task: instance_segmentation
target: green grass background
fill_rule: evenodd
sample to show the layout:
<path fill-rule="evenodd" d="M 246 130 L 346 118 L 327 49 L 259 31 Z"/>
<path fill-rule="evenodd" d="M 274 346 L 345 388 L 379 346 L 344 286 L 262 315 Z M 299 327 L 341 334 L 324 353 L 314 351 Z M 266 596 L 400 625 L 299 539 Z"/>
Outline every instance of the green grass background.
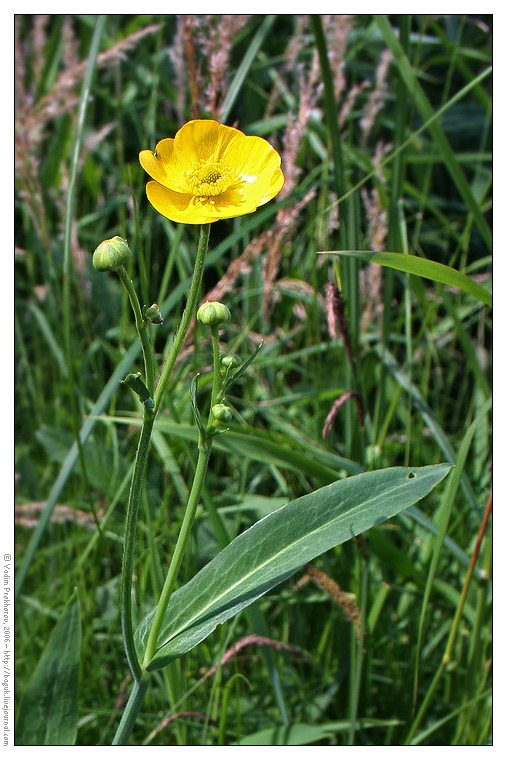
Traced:
<path fill-rule="evenodd" d="M 208 677 L 227 649 L 253 632 L 251 619 L 244 613 L 155 677 L 133 736 L 132 743 L 202 745 L 245 743 L 482 745 L 491 742 L 491 534 L 486 530 L 463 609 L 453 655 L 418 724 L 414 722 L 442 660 L 491 487 L 491 310 L 471 294 L 355 258 L 325 256 L 328 250 L 377 250 L 410 254 L 450 266 L 491 291 L 491 16 L 251 16 L 247 17 L 107 16 L 99 39 L 96 16 L 21 16 L 16 19 L 15 359 L 16 363 L 16 554 L 22 581 L 16 592 L 16 692 L 21 696 L 63 607 L 77 586 L 82 612 L 83 640 L 80 678 L 78 744 L 110 744 L 129 687 L 120 631 L 118 601 L 125 503 L 136 446 L 140 408 L 120 380 L 141 365 L 129 304 L 117 278 L 93 271 L 90 255 L 101 240 L 119 234 L 129 240 L 135 259 L 131 273 L 143 304 L 160 303 L 166 322 L 151 331 L 158 356 L 163 358 L 184 303 L 199 231 L 162 219 L 147 203 L 138 152 L 173 134 L 188 118 L 211 117 L 269 139 L 280 152 L 288 184 L 278 198 L 251 216 L 213 224 L 202 297 L 224 282 L 220 296 L 234 316 L 223 337 L 229 350 L 246 357 L 263 336 L 264 348 L 229 398 L 235 414 L 229 447 L 215 447 L 189 554 L 180 573 L 182 583 L 214 556 L 223 540 L 213 516 L 218 512 L 232 537 L 278 506 L 334 480 L 366 469 L 457 461 L 457 474 L 415 509 L 320 557 L 309 576 L 304 571 L 257 603 L 267 627 L 258 633 L 293 649 L 250 643 Z M 208 373 L 212 354 L 205 333 L 198 327 L 173 377 L 162 423 L 155 433 L 143 501 L 135 572 L 134 607 L 137 620 L 149 610 L 161 587 L 197 457 L 189 398 L 191 375 Z M 329 334 L 325 284 L 340 285 L 349 337 Z M 352 397 L 339 411 L 325 440 L 321 429 L 334 402 L 350 388 L 360 394 L 365 424 Z"/>

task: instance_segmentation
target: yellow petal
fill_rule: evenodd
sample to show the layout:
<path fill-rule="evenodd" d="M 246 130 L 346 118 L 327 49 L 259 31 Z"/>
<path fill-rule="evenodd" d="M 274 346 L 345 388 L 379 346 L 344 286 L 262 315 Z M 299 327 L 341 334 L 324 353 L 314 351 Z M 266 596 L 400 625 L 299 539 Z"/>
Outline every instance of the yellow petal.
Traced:
<path fill-rule="evenodd" d="M 185 180 L 185 175 L 178 163 L 174 151 L 174 139 L 170 138 L 166 138 L 157 143 L 155 154 L 148 150 L 141 151 L 139 155 L 139 161 L 146 172 L 155 180 L 164 186 L 179 192 L 188 192 L 188 188 Z"/>
<path fill-rule="evenodd" d="M 245 198 L 242 189 L 231 187 L 223 193 L 217 196 L 211 198 L 206 202 L 201 205 L 206 208 L 206 213 L 213 217 L 215 220 L 232 218 L 250 213 L 256 210 L 257 204 L 249 198 Z"/>
<path fill-rule="evenodd" d="M 220 124 L 216 121 L 203 119 L 188 122 L 179 129 L 175 137 L 175 152 L 179 162 L 186 170 L 192 170 L 197 162 L 220 159 L 229 144 L 245 136 L 239 130 Z"/>
<path fill-rule="evenodd" d="M 198 203 L 192 194 L 177 193 L 153 181 L 147 184 L 146 189 L 146 193 L 149 201 L 158 212 L 172 221 L 190 224 L 205 224 L 215 221 L 219 217 L 211 216 L 207 213 L 207 209 L 203 205 Z"/>
<path fill-rule="evenodd" d="M 251 183 L 256 178 L 265 173 L 272 174 L 280 167 L 281 160 L 277 151 L 273 148 L 269 142 L 260 137 L 254 136 L 244 136 L 243 140 L 238 140 L 227 146 L 227 148 L 224 152 L 224 162 L 229 166 L 234 167 L 243 180 Z"/>
<path fill-rule="evenodd" d="M 270 182 L 263 195 L 261 195 L 258 201 L 257 205 L 259 206 L 263 205 L 275 197 L 279 193 L 283 186 L 285 182 L 285 178 L 281 169 L 278 169 L 271 178 Z"/>
<path fill-rule="evenodd" d="M 173 221 L 194 224 L 201 224 L 251 213 L 277 195 L 284 183 L 280 156 L 267 140 L 254 136 L 247 136 L 241 131 L 212 120 L 203 119 L 190 121 L 178 130 L 174 139 L 161 140 L 157 145 L 156 155 L 147 150 L 140 153 L 141 165 L 155 181 L 147 184 L 147 195 L 153 206 L 162 214 Z"/>

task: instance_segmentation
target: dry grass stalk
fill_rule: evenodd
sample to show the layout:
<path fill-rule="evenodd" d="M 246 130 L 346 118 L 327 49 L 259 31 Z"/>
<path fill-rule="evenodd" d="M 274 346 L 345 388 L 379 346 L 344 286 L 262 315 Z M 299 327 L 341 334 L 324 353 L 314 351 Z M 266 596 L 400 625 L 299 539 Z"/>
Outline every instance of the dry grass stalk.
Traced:
<path fill-rule="evenodd" d="M 335 341 L 337 338 L 336 326 L 338 326 L 339 332 L 343 341 L 347 356 L 352 367 L 355 368 L 356 363 L 345 313 L 345 306 L 340 289 L 333 283 L 327 283 L 325 287 L 326 293 L 326 311 L 330 335 Z"/>
<path fill-rule="evenodd" d="M 32 67 L 34 79 L 37 83 L 40 81 L 44 66 L 44 49 L 47 41 L 46 28 L 50 20 L 50 16 L 46 14 L 34 14 L 33 19 L 32 44 L 33 55 L 32 62 Z"/>
<path fill-rule="evenodd" d="M 183 38 L 185 58 L 187 68 L 189 91 L 190 89 L 190 111 L 192 120 L 200 117 L 200 109 L 199 105 L 201 88 L 199 83 L 200 73 L 200 64 L 196 60 L 196 48 L 194 32 L 199 22 L 197 16 L 191 15 L 181 15 L 179 18 L 183 27 Z"/>
<path fill-rule="evenodd" d="M 383 106 L 386 98 L 387 90 L 386 80 L 389 67 L 392 60 L 393 56 L 390 50 L 386 48 L 382 54 L 376 72 L 376 79 L 375 86 L 369 97 L 364 110 L 364 114 L 360 121 L 362 133 L 362 145 L 366 145 L 368 138 L 375 123 L 376 117 Z"/>
<path fill-rule="evenodd" d="M 63 47 L 62 58 L 64 69 L 71 69 L 79 64 L 79 42 L 74 33 L 71 17 L 67 15 L 64 19 L 62 26 Z"/>
<path fill-rule="evenodd" d="M 169 57 L 173 67 L 175 78 L 174 82 L 176 94 L 175 107 L 178 120 L 182 125 L 185 121 L 185 104 L 186 100 L 185 96 L 188 83 L 185 50 L 185 26 L 182 16 L 178 16 L 178 21 L 175 34 L 172 45 L 169 49 Z"/>
<path fill-rule="evenodd" d="M 359 639 L 360 634 L 361 614 L 353 595 L 343 591 L 337 583 L 325 573 L 309 563 L 305 568 L 306 574 L 299 580 L 298 587 L 302 586 L 311 579 L 324 591 L 333 599 L 334 599 L 344 612 L 348 621 L 354 625 L 356 639 Z"/>
<path fill-rule="evenodd" d="M 19 106 L 16 116 L 16 136 L 21 136 L 30 145 L 37 143 L 42 131 L 42 127 L 50 120 L 73 109 L 78 100 L 79 95 L 76 89 L 83 79 L 88 61 L 86 59 L 63 70 L 49 92 L 34 103 L 35 92 L 39 82 L 34 80 L 29 92 Z M 97 61 L 97 68 L 105 68 L 126 59 L 126 55 L 142 38 L 154 33 L 159 29 L 159 25 L 151 25 L 129 36 L 98 56 Z M 72 38 L 71 27 L 66 25 L 66 43 L 67 59 L 72 58 L 71 47 L 76 43 Z M 22 59 L 28 52 L 22 52 L 18 41 L 18 46 Z M 23 66 L 24 61 L 16 59 L 16 65 Z M 27 140 L 27 135 L 32 138 Z"/>
<path fill-rule="evenodd" d="M 382 290 L 383 276 L 382 267 L 371 263 L 362 269 L 360 274 L 361 282 L 361 297 L 363 305 L 361 320 L 361 331 L 366 331 L 369 325 L 381 317 L 383 309 Z M 367 226 L 367 237 L 369 249 L 375 251 L 384 251 L 388 232 L 388 216 L 386 211 L 382 206 L 379 189 L 375 187 L 369 192 L 365 187 L 361 191 L 361 197 L 366 212 Z M 378 143 L 375 154 L 374 164 L 377 168 L 377 176 L 382 182 L 384 178 L 380 169 L 380 165 L 387 148 L 382 143 Z"/>
<path fill-rule="evenodd" d="M 207 115 L 218 118 L 230 79 L 230 56 L 235 38 L 252 16 L 244 14 L 228 15 L 193 15 L 179 14 L 177 21 L 177 28 L 172 47 L 169 52 L 176 76 L 177 99 L 176 104 L 177 117 L 182 124 L 185 120 L 186 100 L 185 96 L 188 90 L 190 96 L 190 110 L 191 118 L 202 118 Z"/>
<path fill-rule="evenodd" d="M 362 92 L 370 86 L 370 82 L 366 80 L 361 83 L 355 85 L 350 88 L 341 108 L 339 115 L 339 125 L 342 129 L 344 127 L 357 99 Z"/>
<path fill-rule="evenodd" d="M 363 187 L 361 193 L 362 200 L 366 211 L 367 223 L 367 237 L 370 250 L 375 251 L 381 251 L 385 250 L 385 243 L 388 231 L 387 226 L 387 212 L 382 206 L 378 188 L 375 187 L 369 192 Z"/>
<path fill-rule="evenodd" d="M 364 414 L 362 402 L 360 395 L 357 391 L 352 390 L 348 390 L 339 397 L 334 403 L 329 413 L 326 418 L 323 429 L 322 434 L 323 439 L 326 439 L 334 421 L 339 410 L 350 398 L 354 398 L 357 406 L 361 427 L 363 427 L 364 421 Z"/>
<path fill-rule="evenodd" d="M 314 48 L 312 36 L 305 34 L 309 26 L 309 16 L 303 16 L 298 19 L 297 32 L 287 46 L 284 65 L 280 72 L 280 80 L 276 85 L 270 103 L 275 101 L 275 93 L 282 88 L 292 92 L 296 89 L 290 82 L 296 72 L 297 79 L 298 109 L 296 114 L 289 113 L 282 146 L 282 165 L 286 181 L 279 198 L 289 197 L 297 186 L 298 176 L 301 170 L 297 163 L 302 141 L 307 134 L 310 117 L 317 109 L 322 96 L 323 89 L 317 52 Z M 301 201 L 279 210 L 273 227 L 266 242 L 267 254 L 264 263 L 264 309 L 267 314 L 273 307 L 273 294 L 277 292 L 274 287 L 278 273 L 283 250 L 288 247 L 296 226 L 298 216 L 314 195 L 312 191 Z M 345 56 L 348 38 L 355 21 L 354 16 L 344 15 L 324 16 L 323 25 L 327 40 L 330 62 L 333 73 L 336 99 L 340 99 L 342 92 L 345 88 Z M 313 50 L 309 66 L 305 67 L 299 60 L 305 46 Z"/>
<path fill-rule="evenodd" d="M 267 233 L 266 238 L 267 255 L 264 260 L 264 309 L 267 314 L 271 311 L 273 304 L 272 299 L 273 287 L 277 277 L 281 259 L 284 251 L 289 249 L 292 236 L 295 231 L 301 212 L 315 196 L 316 191 L 313 187 L 301 200 L 278 210 L 274 225 Z"/>
<path fill-rule="evenodd" d="M 214 666 L 204 674 L 203 680 L 207 679 L 217 671 L 219 666 L 223 666 L 244 648 L 251 645 L 268 647 L 280 651 L 284 651 L 304 657 L 308 659 L 308 655 L 300 649 L 289 645 L 282 642 L 258 635 L 253 634 L 242 638 L 226 651 L 219 664 Z"/>
<path fill-rule="evenodd" d="M 51 516 L 51 522 L 62 524 L 68 522 L 77 524 L 90 529 L 95 530 L 96 525 L 92 514 L 64 505 L 56 504 Z M 40 514 L 46 506 L 46 502 L 33 502 L 15 506 L 15 524 L 30 529 L 37 527 Z M 98 511 L 98 518 L 102 515 L 102 511 Z"/>
<path fill-rule="evenodd" d="M 355 23 L 355 15 L 337 14 L 335 15 L 322 15 L 322 22 L 327 42 L 329 62 L 333 73 L 334 87 L 336 101 L 339 102 L 346 87 L 345 68 L 345 56 L 349 35 Z"/>
<path fill-rule="evenodd" d="M 34 15 L 33 20 L 33 33 L 21 40 L 21 19 L 17 15 L 15 27 L 15 166 L 18 193 L 28 207 L 37 235 L 51 257 L 50 237 L 47 229 L 44 196 L 39 177 L 40 162 L 43 154 L 46 135 L 45 130 L 50 121 L 75 109 L 79 100 L 78 86 L 82 83 L 88 61 L 78 61 L 77 56 L 78 45 L 69 16 L 64 19 L 62 30 L 64 40 L 62 60 L 64 67 L 50 91 L 38 99 L 36 95 L 40 85 L 40 78 L 44 69 L 44 53 L 48 17 Z M 105 68 L 125 59 L 127 53 L 142 39 L 158 30 L 160 25 L 150 25 L 126 38 L 98 56 L 97 68 Z M 32 72 L 30 84 L 26 85 L 26 73 L 29 68 Z M 103 138 L 112 126 L 108 125 L 99 133 Z M 55 198 L 61 198 L 64 194 L 61 186 L 55 194 Z M 68 179 L 64 170 L 61 181 L 63 187 Z M 63 203 L 59 203 L 61 211 L 64 207 Z"/>
<path fill-rule="evenodd" d="M 210 15 L 206 16 L 207 28 L 205 32 L 201 29 L 198 37 L 202 51 L 206 61 L 209 80 L 204 92 L 204 110 L 210 113 L 214 118 L 218 118 L 221 106 L 225 97 L 230 80 L 230 57 L 234 41 L 241 29 L 247 24 L 252 16 L 248 14 L 239 14 L 222 16 Z"/>

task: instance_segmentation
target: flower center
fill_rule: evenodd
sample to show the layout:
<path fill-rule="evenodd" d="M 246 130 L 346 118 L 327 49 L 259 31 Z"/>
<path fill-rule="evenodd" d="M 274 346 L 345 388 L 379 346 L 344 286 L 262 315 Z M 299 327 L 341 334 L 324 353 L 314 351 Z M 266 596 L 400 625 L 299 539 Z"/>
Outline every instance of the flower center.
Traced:
<path fill-rule="evenodd" d="M 220 163 L 210 163 L 202 162 L 193 166 L 192 171 L 187 174 L 187 180 L 194 196 L 203 202 L 208 201 L 211 197 L 221 195 L 230 185 L 230 171 L 222 167 Z"/>

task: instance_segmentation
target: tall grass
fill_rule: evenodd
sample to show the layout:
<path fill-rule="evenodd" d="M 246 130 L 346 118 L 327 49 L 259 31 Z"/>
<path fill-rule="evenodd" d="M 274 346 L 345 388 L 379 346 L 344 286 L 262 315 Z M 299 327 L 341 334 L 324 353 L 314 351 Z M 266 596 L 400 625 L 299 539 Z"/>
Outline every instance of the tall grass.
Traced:
<path fill-rule="evenodd" d="M 16 281 L 16 686 L 20 697 L 60 613 L 77 586 L 82 612 L 83 635 L 77 744 L 110 744 L 130 687 L 120 633 L 119 588 L 126 500 L 141 411 L 120 380 L 142 359 L 127 299 L 115 277 L 100 275 L 91 267 L 91 253 L 101 240 L 119 234 L 128 239 L 136 257 L 131 273 L 147 305 L 158 301 L 166 322 L 151 333 L 158 355 L 165 355 L 179 318 L 192 271 L 197 232 L 159 217 L 146 201 L 138 151 L 175 132 L 188 118 L 211 117 L 269 139 L 281 153 L 286 182 L 280 197 L 249 217 L 213 224 L 202 295 L 224 299 L 234 316 L 228 349 L 245 356 L 264 339 L 263 349 L 231 399 L 237 421 L 215 446 L 190 551 L 179 575 L 182 584 L 237 534 L 279 505 L 332 481 L 367 469 L 455 461 L 453 478 L 418 507 L 327 554 L 156 675 L 132 738 L 133 744 L 404 744 L 477 745 L 491 742 L 491 536 L 489 519 L 482 525 L 491 489 L 491 309 L 470 293 L 427 279 L 328 251 L 393 251 L 446 264 L 491 291 L 491 16 L 146 16 L 16 16 Z M 140 620 L 159 595 L 196 462 L 189 393 L 191 375 L 209 372 L 210 350 L 204 331 L 196 325 L 172 377 L 169 405 L 155 430 L 143 500 L 135 574 L 134 615 Z"/>

